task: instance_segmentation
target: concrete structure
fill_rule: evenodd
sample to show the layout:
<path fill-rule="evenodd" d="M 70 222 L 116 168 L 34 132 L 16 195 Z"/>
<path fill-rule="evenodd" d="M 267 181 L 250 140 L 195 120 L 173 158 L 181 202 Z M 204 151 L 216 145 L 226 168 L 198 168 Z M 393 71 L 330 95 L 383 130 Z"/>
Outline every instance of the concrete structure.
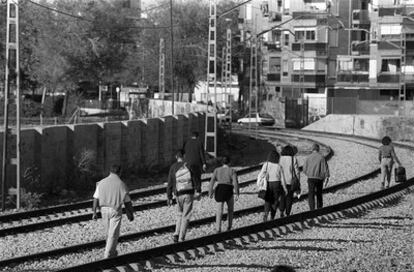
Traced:
<path fill-rule="evenodd" d="M 340 115 L 332 114 L 304 128 L 306 130 L 322 131 L 327 132 L 341 133 L 360 136 L 370 137 L 379 139 L 387 135 L 391 137 L 395 141 L 414 141 L 414 118 L 402 118 L 397 116 L 387 115 Z"/>
<path fill-rule="evenodd" d="M 217 82 L 216 90 L 217 96 L 217 102 L 220 106 L 224 107 L 230 103 L 234 103 L 238 101 L 239 95 L 239 87 L 237 77 L 232 76 L 232 83 L 227 87 L 223 86 L 222 82 Z M 207 82 L 199 82 L 198 86 L 194 90 L 194 101 L 200 103 L 207 103 L 207 92 L 206 94 L 207 86 Z M 210 94 L 214 94 L 214 87 L 212 82 L 210 82 L 209 91 Z M 213 95 L 209 95 L 211 99 L 213 99 Z M 213 102 L 215 101 L 210 101 Z"/>
<path fill-rule="evenodd" d="M 251 46 L 251 37 L 257 35 L 261 38 L 260 48 L 261 64 L 260 71 L 263 96 L 302 97 L 308 94 L 327 94 L 327 114 L 341 104 L 346 104 L 348 98 L 356 98 L 360 100 L 396 100 L 412 100 L 414 96 L 414 19 L 413 15 L 414 7 L 414 0 L 282 0 L 278 1 L 254 0 L 240 8 L 240 29 L 246 48 Z M 345 99 L 329 99 L 340 97 Z"/>
<path fill-rule="evenodd" d="M 115 163 L 121 164 L 126 172 L 134 172 L 153 168 L 166 169 L 174 160 L 174 151 L 182 147 L 184 143 L 190 136 L 193 130 L 199 131 L 202 137 L 204 133 L 205 114 L 201 113 L 191 113 L 187 115 L 170 116 L 121 122 L 98 123 L 23 129 L 22 134 L 22 144 L 21 148 L 22 164 L 22 187 L 33 189 L 43 192 L 58 192 L 62 189 L 87 188 L 93 187 L 97 177 L 107 174 L 108 168 Z M 8 187 L 15 186 L 15 177 L 11 176 L 7 183 Z M 83 172 L 86 164 L 93 164 L 92 172 Z M 31 187 L 32 180 L 37 178 L 39 185 Z M 91 178 L 82 178 L 81 175 L 87 175 Z M 82 182 L 89 182 L 89 184 L 82 184 Z M 0 138 L 4 137 L 1 132 Z"/>

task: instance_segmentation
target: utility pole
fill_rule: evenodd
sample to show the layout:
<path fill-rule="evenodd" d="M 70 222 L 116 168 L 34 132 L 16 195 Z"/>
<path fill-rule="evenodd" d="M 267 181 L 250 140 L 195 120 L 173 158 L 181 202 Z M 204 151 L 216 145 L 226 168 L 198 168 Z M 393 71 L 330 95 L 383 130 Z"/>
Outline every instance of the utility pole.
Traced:
<path fill-rule="evenodd" d="M 208 54 L 206 94 L 206 100 L 207 104 L 206 111 L 205 134 L 205 150 L 211 155 L 215 157 L 217 156 L 217 116 L 216 112 L 217 102 L 217 94 L 216 89 L 217 85 L 216 72 L 216 57 L 217 53 L 216 48 L 217 13 L 216 6 L 216 0 L 209 0 L 209 22 L 208 45 Z M 210 92 L 209 88 L 210 82 L 213 82 L 214 90 L 214 98 L 213 109 L 211 113 L 208 108 L 208 104 L 210 101 Z"/>
<path fill-rule="evenodd" d="M 404 26 L 402 26 L 401 31 L 400 40 L 401 56 L 400 65 L 399 86 L 399 115 L 405 115 L 405 111 L 406 91 L 406 87 L 405 76 L 406 70 L 405 72 L 406 66 L 406 35 L 404 31 Z M 403 23 L 404 25 L 404 20 Z"/>
<path fill-rule="evenodd" d="M 2 170 L 2 209 L 5 210 L 6 187 L 7 175 L 7 170 L 9 162 L 9 158 L 7 153 L 9 130 L 9 126 L 8 122 L 9 116 L 9 99 L 11 83 L 14 76 L 15 82 L 14 81 L 15 88 L 15 97 L 14 101 L 16 104 L 16 158 L 10 158 L 10 163 L 16 165 L 16 188 L 17 186 L 16 195 L 16 205 L 17 209 L 20 209 L 20 196 L 21 192 L 20 185 L 20 85 L 19 62 L 19 12 L 18 7 L 19 5 L 18 0 L 7 0 L 7 17 L 6 40 L 5 92 L 4 95 L 4 120 L 3 139 Z"/>
<path fill-rule="evenodd" d="M 253 101 L 252 97 L 254 92 L 254 89 L 257 84 L 256 83 L 256 78 L 254 78 L 256 74 L 256 66 L 255 68 L 257 52 L 256 49 L 256 45 L 257 39 L 255 35 L 251 40 L 250 51 L 250 68 L 249 75 L 250 79 L 249 84 L 249 102 L 248 100 L 249 106 L 249 122 L 248 126 L 249 136 L 251 133 L 252 110 L 251 107 Z M 255 116 L 253 120 L 257 121 L 257 117 Z"/>
<path fill-rule="evenodd" d="M 173 2 L 174 1 L 170 0 L 170 21 L 171 27 L 170 25 L 171 44 L 171 77 L 170 82 L 171 86 L 172 98 L 172 115 L 174 115 L 174 102 L 175 98 L 174 85 L 174 42 L 173 23 Z"/>
<path fill-rule="evenodd" d="M 159 58 L 159 92 L 162 96 L 162 99 L 164 99 L 165 91 L 165 56 L 164 49 L 165 47 L 163 38 L 160 39 Z"/>

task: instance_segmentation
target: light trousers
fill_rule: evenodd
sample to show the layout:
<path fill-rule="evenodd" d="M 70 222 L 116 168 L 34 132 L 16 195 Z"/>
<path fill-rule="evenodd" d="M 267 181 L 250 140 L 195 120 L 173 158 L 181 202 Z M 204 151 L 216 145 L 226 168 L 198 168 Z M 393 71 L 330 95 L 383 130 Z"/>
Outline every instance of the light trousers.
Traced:
<path fill-rule="evenodd" d="M 180 242 L 185 240 L 186 233 L 188 225 L 192 212 L 193 207 L 194 195 L 192 194 L 184 194 L 176 197 L 177 203 L 177 214 L 176 227 L 174 235 L 177 235 Z"/>
<path fill-rule="evenodd" d="M 107 258 L 117 256 L 116 248 L 118 243 L 118 239 L 120 234 L 120 230 L 122 215 L 122 209 L 116 210 L 110 207 L 101 207 L 102 218 L 105 230 L 106 238 L 106 245 L 104 254 L 104 258 Z"/>

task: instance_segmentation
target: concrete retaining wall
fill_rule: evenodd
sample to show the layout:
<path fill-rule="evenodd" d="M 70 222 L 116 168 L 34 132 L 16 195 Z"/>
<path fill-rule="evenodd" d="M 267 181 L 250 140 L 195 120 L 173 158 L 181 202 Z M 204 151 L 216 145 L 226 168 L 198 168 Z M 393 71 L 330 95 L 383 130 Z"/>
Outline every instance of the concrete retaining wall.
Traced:
<path fill-rule="evenodd" d="M 304 128 L 304 129 L 339 133 L 376 138 L 381 138 L 387 135 L 391 137 L 395 141 L 414 141 L 414 118 L 410 117 L 400 117 L 392 115 L 341 115 L 331 114 Z"/>
<path fill-rule="evenodd" d="M 32 184 L 36 178 L 38 184 L 34 186 L 38 191 L 45 192 L 59 191 L 64 188 L 71 189 L 75 188 L 80 189 L 93 185 L 98 177 L 105 175 L 112 164 L 121 164 L 125 170 L 135 172 L 152 168 L 167 168 L 174 160 L 174 152 L 179 149 L 190 136 L 191 131 L 196 130 L 200 132 L 200 136 L 204 136 L 204 125 L 205 115 L 196 113 L 187 115 L 169 116 L 162 118 L 156 118 L 118 122 L 84 124 L 38 128 L 22 129 L 21 140 L 21 157 L 22 187 L 33 189 Z M 10 165 L 7 183 L 7 187 L 15 187 L 15 167 Z M 15 138 L 11 136 L 9 154 L 14 157 L 15 143 Z M 81 184 L 86 181 L 92 184 Z M 0 133 L 0 141 L 4 135 Z"/>

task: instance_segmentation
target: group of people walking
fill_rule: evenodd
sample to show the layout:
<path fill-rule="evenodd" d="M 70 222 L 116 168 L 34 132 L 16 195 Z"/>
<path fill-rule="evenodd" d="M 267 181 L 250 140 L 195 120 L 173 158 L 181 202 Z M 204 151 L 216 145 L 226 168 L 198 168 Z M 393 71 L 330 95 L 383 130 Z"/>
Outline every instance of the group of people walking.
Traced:
<path fill-rule="evenodd" d="M 272 150 L 268 155 L 267 161 L 263 165 L 258 177 L 258 187 L 264 191 L 264 194 L 260 195 L 265 201 L 264 210 L 263 221 L 267 221 L 270 212 L 270 219 L 274 219 L 278 209 L 280 212 L 280 217 L 291 215 L 293 201 L 295 197 L 300 197 L 301 188 L 300 183 L 300 169 L 298 161 L 296 157 L 297 150 L 294 146 L 288 145 L 280 149 L 280 154 L 277 150 Z M 318 144 L 313 144 L 312 149 L 312 154 L 307 157 L 302 167 L 302 171 L 308 178 L 308 199 L 310 210 L 315 210 L 315 198 L 316 196 L 317 208 L 323 207 L 322 190 L 324 181 L 328 182 L 329 178 L 329 168 L 324 156 L 319 153 L 320 149 Z"/>
<path fill-rule="evenodd" d="M 329 168 L 324 156 L 320 152 L 320 147 L 316 143 L 312 145 L 312 153 L 307 157 L 300 168 L 296 155 L 298 151 L 296 147 L 289 145 L 283 147 L 279 146 L 274 150 L 270 151 L 260 171 L 257 181 L 260 197 L 264 199 L 264 206 L 263 221 L 267 221 L 270 213 L 270 219 L 274 219 L 278 209 L 281 217 L 288 216 L 292 213 L 292 207 L 295 197 L 299 198 L 301 193 L 300 171 L 307 177 L 308 191 L 308 201 L 310 210 L 315 210 L 315 202 L 318 209 L 323 207 L 322 189 L 329 181 Z M 195 131 L 190 139 L 186 142 L 183 149 L 177 151 L 175 155 L 176 162 L 170 167 L 167 186 L 167 205 L 172 206 L 174 197 L 177 204 L 177 216 L 173 242 L 184 242 L 195 199 L 199 200 L 201 196 L 201 173 L 206 170 L 206 162 L 204 148 Z M 93 204 L 93 219 L 97 219 L 97 209 L 100 208 L 107 238 L 104 258 L 112 257 L 117 255 L 116 247 L 118 242 L 122 213 L 122 205 L 124 205 L 127 217 L 130 221 L 134 220 L 133 210 L 127 186 L 120 178 L 121 167 L 115 165 L 111 167 L 109 176 L 97 183 Z M 239 198 L 239 186 L 236 171 L 230 167 L 230 156 L 223 156 L 222 165 L 214 170 L 209 183 L 209 196 L 216 199 L 216 221 L 215 228 L 216 232 L 222 232 L 222 224 L 223 210 L 225 203 L 228 210 L 227 219 L 228 223 L 227 230 L 232 230 L 234 204 Z M 379 157 L 381 168 L 381 177 L 382 187 L 390 185 L 391 172 L 394 162 L 400 164 L 389 137 L 384 137 L 382 141 L 383 145 L 379 149 Z"/>

